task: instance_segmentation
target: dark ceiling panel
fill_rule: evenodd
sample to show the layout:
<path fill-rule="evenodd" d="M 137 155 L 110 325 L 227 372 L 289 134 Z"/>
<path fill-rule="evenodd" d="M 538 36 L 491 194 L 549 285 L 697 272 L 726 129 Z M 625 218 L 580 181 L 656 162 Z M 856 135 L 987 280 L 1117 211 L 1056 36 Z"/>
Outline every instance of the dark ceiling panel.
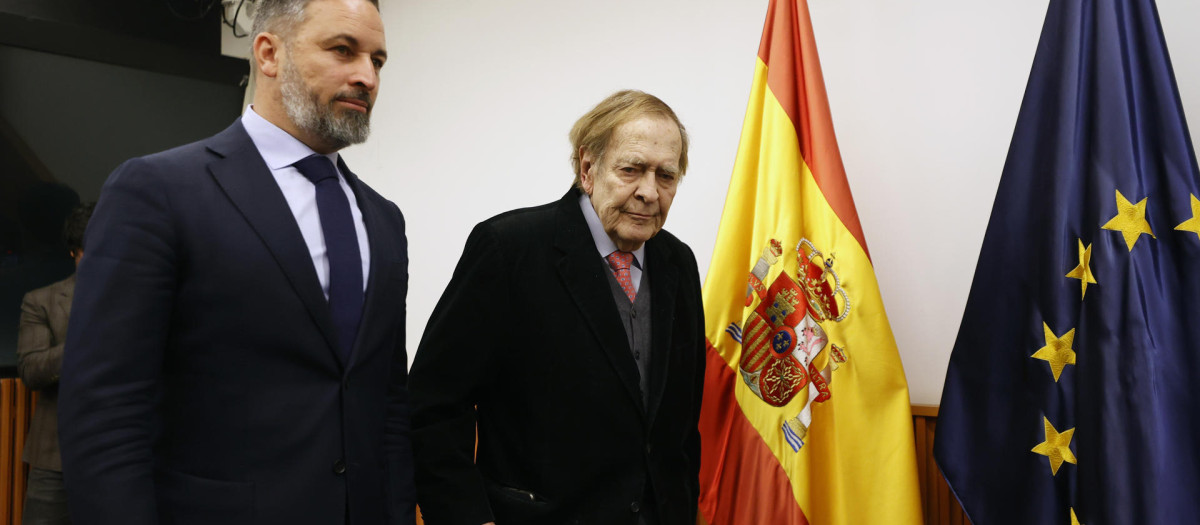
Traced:
<path fill-rule="evenodd" d="M 221 56 L 220 51 L 220 33 L 219 6 L 201 20 L 184 20 L 172 14 L 165 0 L 0 0 L 0 44 L 36 50 L 162 73 L 234 85 L 241 83 L 249 70 L 244 60 Z M 182 7 L 184 0 L 174 0 Z"/>

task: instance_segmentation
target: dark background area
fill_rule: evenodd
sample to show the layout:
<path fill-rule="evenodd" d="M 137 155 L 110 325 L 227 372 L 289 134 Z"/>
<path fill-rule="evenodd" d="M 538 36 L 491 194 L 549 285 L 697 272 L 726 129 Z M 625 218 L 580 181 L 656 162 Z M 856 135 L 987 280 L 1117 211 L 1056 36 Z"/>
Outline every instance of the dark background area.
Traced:
<path fill-rule="evenodd" d="M 210 10 L 189 0 L 0 0 L 0 376 L 15 376 L 15 352 L 21 300 L 25 293 L 65 278 L 73 272 L 73 264 L 61 239 L 62 221 L 74 202 L 98 200 L 104 179 L 124 160 L 197 140 L 227 127 L 240 113 L 248 65 L 244 60 L 220 56 L 220 5 Z"/>

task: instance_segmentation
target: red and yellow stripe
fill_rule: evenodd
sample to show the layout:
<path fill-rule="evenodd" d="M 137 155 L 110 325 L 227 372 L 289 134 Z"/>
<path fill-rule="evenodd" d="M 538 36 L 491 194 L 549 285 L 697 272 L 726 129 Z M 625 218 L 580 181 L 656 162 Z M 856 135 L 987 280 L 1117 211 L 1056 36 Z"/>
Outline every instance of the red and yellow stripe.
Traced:
<path fill-rule="evenodd" d="M 921 511 L 907 386 L 837 146 L 805 0 L 771 0 L 738 153 L 704 294 L 709 346 L 704 409 L 701 422 L 703 448 L 701 506 L 702 521 L 711 525 L 920 523 Z M 832 375 L 830 400 L 812 405 L 812 423 L 800 452 L 792 451 L 780 427 L 802 410 L 807 396 L 798 396 L 783 407 L 773 407 L 757 397 L 740 378 L 738 368 L 743 347 L 724 332 L 731 322 L 743 327 L 751 308 L 744 301 L 748 273 L 771 238 L 781 240 L 785 252 L 764 281 L 768 286 L 784 270 L 794 277 L 798 270 L 794 249 L 800 238 L 808 238 L 826 257 L 835 256 L 834 266 L 851 301 L 851 312 L 843 322 L 822 322 L 830 342 L 845 348 L 848 359 Z"/>

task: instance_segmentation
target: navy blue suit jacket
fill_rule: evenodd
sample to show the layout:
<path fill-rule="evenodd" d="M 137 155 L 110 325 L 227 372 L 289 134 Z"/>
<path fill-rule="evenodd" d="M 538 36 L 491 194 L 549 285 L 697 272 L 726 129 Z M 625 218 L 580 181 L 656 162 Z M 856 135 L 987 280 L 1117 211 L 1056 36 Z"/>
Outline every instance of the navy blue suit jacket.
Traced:
<path fill-rule="evenodd" d="M 88 229 L 68 333 L 60 390 L 60 439 L 73 524 L 337 524 L 412 524 L 414 495 L 406 384 L 405 303 L 408 259 L 403 217 L 398 209 L 341 166 L 357 198 L 369 237 L 371 260 L 362 322 L 349 362 L 339 359 L 330 313 L 303 237 L 279 187 L 239 121 L 207 140 L 123 163 L 108 179 Z"/>

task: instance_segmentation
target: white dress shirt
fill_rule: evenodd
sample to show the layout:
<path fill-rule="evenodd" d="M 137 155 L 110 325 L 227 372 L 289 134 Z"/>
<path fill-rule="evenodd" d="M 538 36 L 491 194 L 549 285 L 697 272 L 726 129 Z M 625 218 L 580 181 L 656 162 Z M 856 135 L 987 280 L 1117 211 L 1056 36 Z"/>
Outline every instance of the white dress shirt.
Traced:
<path fill-rule="evenodd" d="M 601 222 L 590 200 L 590 196 L 582 193 L 579 201 L 581 209 L 598 251 L 603 259 L 612 253 L 618 250 L 614 242 L 605 231 Z M 639 291 L 643 272 L 645 247 L 644 242 L 639 248 L 633 251 L 633 260 L 629 270 L 635 293 Z M 608 264 L 607 259 L 604 264 Z"/>
<path fill-rule="evenodd" d="M 249 105 L 242 115 L 242 124 L 279 186 L 298 225 L 309 252 L 325 297 L 329 298 L 330 273 L 326 246 L 317 206 L 315 185 L 296 169 L 293 164 L 315 153 L 312 149 L 288 133 L 257 114 Z M 332 161 L 338 176 L 338 181 L 348 199 L 359 246 L 362 265 L 364 292 L 367 285 L 370 266 L 370 249 L 365 225 L 355 195 L 338 167 L 339 156 L 336 152 L 325 156 Z"/>

